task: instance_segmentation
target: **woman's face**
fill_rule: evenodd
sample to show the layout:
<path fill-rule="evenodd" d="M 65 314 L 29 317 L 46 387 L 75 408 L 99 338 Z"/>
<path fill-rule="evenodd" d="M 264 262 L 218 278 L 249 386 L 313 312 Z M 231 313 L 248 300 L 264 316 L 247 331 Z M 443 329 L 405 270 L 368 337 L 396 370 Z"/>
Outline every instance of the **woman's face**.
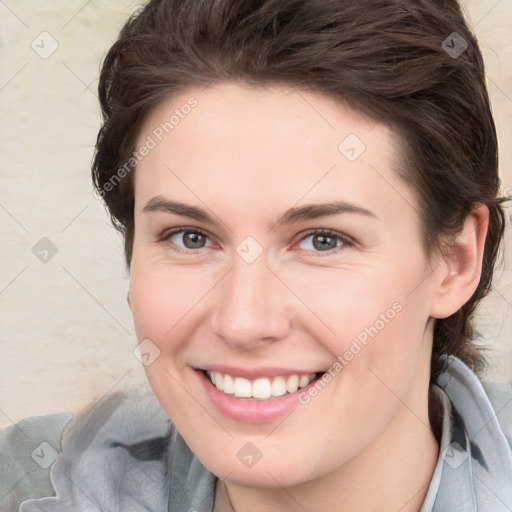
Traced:
<path fill-rule="evenodd" d="M 142 343 L 146 373 L 155 394 L 194 453 L 214 474 L 243 485 L 276 487 L 300 484 L 355 464 L 386 443 L 390 447 L 404 432 L 428 427 L 427 400 L 432 333 L 431 309 L 435 300 L 432 270 L 421 245 L 417 200 L 412 190 L 397 177 L 398 144 L 391 131 L 322 95 L 283 87 L 256 88 L 234 83 L 222 83 L 207 89 L 193 88 L 162 103 L 147 119 L 136 144 L 140 158 L 135 175 L 135 232 L 129 296 L 138 338 Z M 205 371 L 212 373 L 222 391 L 213 386 Z M 310 382 L 303 376 L 325 374 Z"/>

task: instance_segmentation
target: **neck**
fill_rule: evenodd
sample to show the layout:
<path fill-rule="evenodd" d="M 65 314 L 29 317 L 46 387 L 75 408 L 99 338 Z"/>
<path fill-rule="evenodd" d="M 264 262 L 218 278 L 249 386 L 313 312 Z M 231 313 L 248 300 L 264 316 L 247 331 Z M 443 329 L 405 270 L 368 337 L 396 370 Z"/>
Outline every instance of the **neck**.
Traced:
<path fill-rule="evenodd" d="M 356 510 L 364 510 L 370 512 L 385 510 L 396 510 L 402 512 L 418 512 L 425 498 L 438 457 L 439 445 L 429 423 L 428 403 L 425 403 L 421 416 L 404 405 L 385 431 L 357 457 L 330 473 L 307 483 L 287 488 L 278 487 L 269 489 L 243 487 L 229 482 L 225 484 L 234 512 L 262 512 L 270 510 L 277 512 L 319 512 L 327 510 L 335 512 L 346 512 Z"/>

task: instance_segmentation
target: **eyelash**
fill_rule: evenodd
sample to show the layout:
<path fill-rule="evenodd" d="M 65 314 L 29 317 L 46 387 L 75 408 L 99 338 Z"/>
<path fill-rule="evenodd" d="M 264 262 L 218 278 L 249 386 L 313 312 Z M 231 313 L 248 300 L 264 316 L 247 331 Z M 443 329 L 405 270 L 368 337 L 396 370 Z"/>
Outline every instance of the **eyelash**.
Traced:
<path fill-rule="evenodd" d="M 308 252 L 312 252 L 321 257 L 336 254 L 344 248 L 355 246 L 355 242 L 350 238 L 335 231 L 327 229 L 314 229 L 306 232 L 295 245 L 302 242 L 306 239 L 313 235 L 325 235 L 336 239 L 342 242 L 341 246 L 325 251 L 319 251 L 305 250 Z M 203 231 L 197 228 L 192 228 L 182 227 L 164 233 L 158 237 L 158 242 L 169 242 L 172 246 L 173 251 L 183 254 L 190 254 L 204 248 L 204 247 L 197 249 L 186 249 L 178 246 L 170 241 L 171 237 L 175 234 L 189 232 L 199 234 L 207 238 L 211 241 L 209 236 Z"/>

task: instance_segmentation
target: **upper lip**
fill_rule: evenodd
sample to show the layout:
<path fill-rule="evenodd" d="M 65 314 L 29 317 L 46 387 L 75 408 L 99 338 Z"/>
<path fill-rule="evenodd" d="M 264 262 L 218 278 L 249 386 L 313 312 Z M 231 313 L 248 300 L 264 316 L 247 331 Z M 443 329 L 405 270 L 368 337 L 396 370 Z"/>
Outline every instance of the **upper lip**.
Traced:
<path fill-rule="evenodd" d="M 214 364 L 210 365 L 206 365 L 196 369 L 200 370 L 224 373 L 234 377 L 240 377 L 252 380 L 259 378 L 269 378 L 281 376 L 285 377 L 293 375 L 307 375 L 313 373 L 323 372 L 326 370 L 296 369 L 276 367 L 244 368 L 218 364 Z"/>

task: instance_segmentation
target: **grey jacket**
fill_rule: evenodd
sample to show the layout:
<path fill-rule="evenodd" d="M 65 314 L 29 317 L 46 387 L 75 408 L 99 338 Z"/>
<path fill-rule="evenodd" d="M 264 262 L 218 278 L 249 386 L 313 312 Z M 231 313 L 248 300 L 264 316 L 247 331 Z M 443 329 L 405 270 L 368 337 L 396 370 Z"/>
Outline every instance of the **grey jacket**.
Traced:
<path fill-rule="evenodd" d="M 217 478 L 204 467 L 192 453 L 152 394 L 140 395 L 131 393 L 111 395 L 86 412 L 74 418 L 72 412 L 25 419 L 3 431 L 0 437 L 0 512 L 68 512 L 72 511 L 83 512 L 213 512 Z M 449 356 L 447 370 L 440 376 L 435 387 L 443 405 L 443 426 L 439 458 L 421 512 L 510 512 L 512 507 L 512 383 L 486 386 L 487 394 L 477 377 L 459 359 Z"/>

